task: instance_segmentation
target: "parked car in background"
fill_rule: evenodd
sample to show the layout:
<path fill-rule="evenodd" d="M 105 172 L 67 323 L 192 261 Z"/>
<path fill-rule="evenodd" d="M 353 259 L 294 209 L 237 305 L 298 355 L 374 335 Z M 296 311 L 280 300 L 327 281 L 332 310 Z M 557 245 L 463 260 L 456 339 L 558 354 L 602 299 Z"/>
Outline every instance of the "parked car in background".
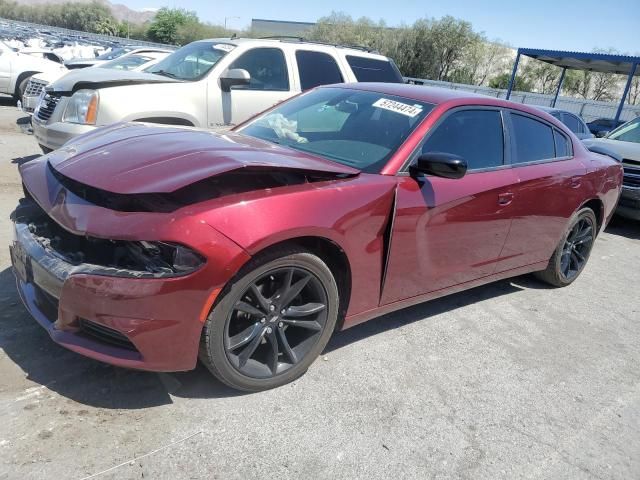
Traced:
<path fill-rule="evenodd" d="M 92 66 L 96 66 L 105 63 L 142 47 L 138 46 L 125 46 L 111 49 L 108 51 L 94 58 L 88 58 L 72 59 L 65 62 L 65 65 L 69 70 L 86 68 Z"/>
<path fill-rule="evenodd" d="M 64 60 L 56 53 L 49 49 L 38 48 L 26 47 L 27 48 L 20 49 L 18 53 L 27 54 L 36 57 L 52 61 L 56 63 L 63 64 Z"/>
<path fill-rule="evenodd" d="M 67 69 L 62 65 L 52 61 L 25 53 L 16 52 L 11 47 L 7 46 L 4 42 L 0 41 L 0 93 L 8 94 L 13 96 L 17 100 L 21 98 L 23 94 L 30 77 L 37 73 L 48 72 L 63 73 Z"/>
<path fill-rule="evenodd" d="M 143 72 L 91 69 L 76 75 L 72 72 L 50 85 L 33 118 L 34 135 L 45 151 L 58 148 L 71 138 L 104 125 L 120 121 L 141 121 L 215 129 L 228 128 L 273 105 L 298 93 L 323 84 L 378 81 L 402 83 L 403 79 L 393 61 L 384 56 L 353 48 L 306 42 L 269 39 L 225 39 L 200 40 L 183 47 Z"/>
<path fill-rule="evenodd" d="M 537 106 L 536 107 L 548 113 L 563 123 L 581 140 L 594 137 L 589 130 L 589 129 L 585 122 L 578 116 L 570 112 L 564 110 L 551 107 Z"/>
<path fill-rule="evenodd" d="M 154 64 L 174 51 L 170 50 L 157 48 L 142 48 L 130 52 L 110 61 L 95 66 L 94 68 L 103 68 L 117 70 L 134 70 L 139 71 Z M 25 89 L 22 99 L 22 110 L 30 116 L 34 111 L 46 86 L 62 77 L 67 71 L 62 72 L 52 72 L 35 75 L 31 77 Z"/>
<path fill-rule="evenodd" d="M 600 145 L 613 151 L 621 157 L 624 170 L 624 177 L 622 193 L 616 212 L 620 215 L 630 219 L 640 220 L 640 117 L 635 119 L 622 125 L 603 138 L 599 138 L 587 141 L 587 145 Z"/>
<path fill-rule="evenodd" d="M 613 119 L 607 118 L 599 118 L 586 124 L 588 125 L 589 131 L 597 137 L 603 137 L 616 128 L 625 123 L 625 121 L 619 120 L 617 122 Z"/>
<path fill-rule="evenodd" d="M 333 332 L 401 308 L 486 283 L 531 272 L 557 288 L 573 283 L 584 269 L 597 236 L 610 219 L 621 191 L 622 166 L 610 157 L 588 151 L 564 124 L 532 107 L 459 91 L 389 83 L 350 84 L 318 88 L 285 102 L 224 134 L 182 127 L 119 123 L 82 135 L 56 151 L 19 166 L 26 195 L 14 213 L 15 233 L 11 254 L 21 296 L 28 310 L 58 343 L 83 355 L 124 367 L 161 371 L 192 370 L 198 358 L 223 382 L 240 390 L 257 391 L 282 385 L 302 375 L 326 345 Z M 228 63 L 221 65 L 222 79 L 245 79 L 247 75 L 230 72 Z M 264 73 L 257 77 L 263 87 L 282 80 Z"/>

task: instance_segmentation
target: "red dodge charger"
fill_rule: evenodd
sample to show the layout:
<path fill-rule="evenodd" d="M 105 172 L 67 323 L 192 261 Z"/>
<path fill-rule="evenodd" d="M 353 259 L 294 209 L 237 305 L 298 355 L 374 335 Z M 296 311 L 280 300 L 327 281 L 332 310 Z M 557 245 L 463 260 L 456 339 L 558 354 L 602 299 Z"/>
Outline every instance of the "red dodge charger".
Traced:
<path fill-rule="evenodd" d="M 119 366 L 158 371 L 192 370 L 199 358 L 224 384 L 252 392 L 285 384 L 304 373 L 335 332 L 396 309 L 508 277 L 534 272 L 544 281 L 559 287 L 572 283 L 584 269 L 596 237 L 609 220 L 620 195 L 623 168 L 614 158 L 587 150 L 563 124 L 542 111 L 506 101 L 447 90 L 395 84 L 354 84 L 318 88 L 281 104 L 225 134 L 146 124 L 116 124 L 77 138 L 60 149 L 21 166 L 25 195 L 12 215 L 16 233 L 10 249 L 19 292 L 28 310 L 58 344 L 84 355 Z"/>

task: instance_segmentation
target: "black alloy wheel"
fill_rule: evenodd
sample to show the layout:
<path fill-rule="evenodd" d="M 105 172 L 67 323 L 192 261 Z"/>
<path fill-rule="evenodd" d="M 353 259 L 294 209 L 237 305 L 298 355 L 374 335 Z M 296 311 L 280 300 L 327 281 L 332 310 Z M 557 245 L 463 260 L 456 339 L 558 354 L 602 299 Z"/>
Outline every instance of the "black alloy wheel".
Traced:
<path fill-rule="evenodd" d="M 283 267 L 271 271 L 252 282 L 235 305 L 228 318 L 224 336 L 226 353 L 233 366 L 244 375 L 255 378 L 269 378 L 284 372 L 304 358 L 319 338 L 327 319 L 327 295 L 319 279 L 310 272 L 298 267 Z"/>
<path fill-rule="evenodd" d="M 598 229 L 598 225 L 595 214 L 590 208 L 583 208 L 574 214 L 562 239 L 551 257 L 545 270 L 535 273 L 538 278 L 553 286 L 562 287 L 571 284 L 581 273 L 586 265 L 594 244 Z"/>
<path fill-rule="evenodd" d="M 258 256 L 249 262 L 224 289 L 204 325 L 199 356 L 203 364 L 221 381 L 234 388 L 246 391 L 259 391 L 284 385 L 304 374 L 326 345 L 334 330 L 337 321 L 339 306 L 338 288 L 331 270 L 317 255 L 292 247 L 282 247 Z"/>
<path fill-rule="evenodd" d="M 571 229 L 563 247 L 560 259 L 560 271 L 566 280 L 571 281 L 580 273 L 585 266 L 595 238 L 595 226 L 592 222 L 590 216 L 584 216 Z"/>

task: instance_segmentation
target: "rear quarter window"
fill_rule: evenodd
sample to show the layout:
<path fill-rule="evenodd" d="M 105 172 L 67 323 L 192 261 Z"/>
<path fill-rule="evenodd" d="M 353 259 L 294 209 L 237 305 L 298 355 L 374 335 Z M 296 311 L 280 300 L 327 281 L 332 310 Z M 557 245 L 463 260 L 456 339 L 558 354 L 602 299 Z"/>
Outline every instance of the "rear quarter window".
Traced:
<path fill-rule="evenodd" d="M 563 134 L 556 130 L 553 131 L 555 146 L 555 157 L 568 157 L 572 155 L 571 147 L 568 138 Z"/>
<path fill-rule="evenodd" d="M 399 83 L 403 83 L 403 79 L 395 64 L 388 60 L 381 60 L 356 56 L 347 54 L 346 59 L 358 82 L 376 82 Z"/>

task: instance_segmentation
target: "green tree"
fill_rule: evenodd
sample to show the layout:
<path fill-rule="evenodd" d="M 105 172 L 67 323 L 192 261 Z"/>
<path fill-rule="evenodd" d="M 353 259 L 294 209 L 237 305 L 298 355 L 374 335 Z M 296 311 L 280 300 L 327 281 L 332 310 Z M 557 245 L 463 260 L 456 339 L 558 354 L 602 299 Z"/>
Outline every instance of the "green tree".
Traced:
<path fill-rule="evenodd" d="M 178 31 L 180 27 L 190 24 L 200 23 L 195 12 L 190 11 L 180 8 L 171 9 L 163 6 L 157 13 L 152 22 L 149 26 L 147 32 L 148 36 L 152 41 L 169 44 L 178 44 Z"/>
<path fill-rule="evenodd" d="M 175 36 L 176 43 L 179 45 L 185 45 L 194 41 L 208 38 L 227 37 L 232 34 L 222 26 L 206 23 L 202 23 L 196 20 L 191 20 L 182 25 L 178 26 Z"/>
<path fill-rule="evenodd" d="M 507 89 L 508 87 L 511 75 L 510 73 L 503 73 L 494 77 L 489 80 L 489 87 L 499 89 Z M 516 75 L 514 91 L 529 92 L 533 91 L 533 85 L 529 79 L 522 75 Z"/>

